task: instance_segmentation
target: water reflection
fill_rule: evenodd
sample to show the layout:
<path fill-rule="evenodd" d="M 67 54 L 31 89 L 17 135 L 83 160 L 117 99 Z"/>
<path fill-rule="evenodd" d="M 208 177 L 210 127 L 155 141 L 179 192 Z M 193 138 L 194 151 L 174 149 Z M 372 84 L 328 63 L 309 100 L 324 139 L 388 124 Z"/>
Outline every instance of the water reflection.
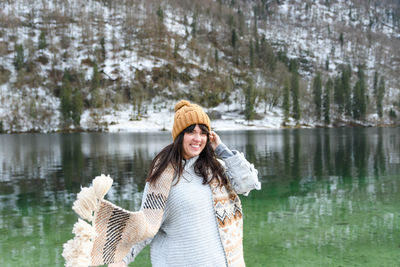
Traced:
<path fill-rule="evenodd" d="M 395 233 L 399 231 L 399 213 L 396 209 L 400 203 L 399 189 L 400 157 L 400 136 L 398 128 L 355 129 L 309 129 L 221 132 L 221 138 L 231 148 L 244 152 L 249 160 L 255 163 L 263 183 L 263 190 L 243 199 L 246 211 L 245 232 L 245 248 L 248 265 L 257 267 L 259 263 L 271 262 L 271 266 L 280 266 L 294 262 L 308 266 L 338 261 L 337 254 L 341 253 L 342 266 L 350 263 L 349 246 L 355 258 L 362 257 L 365 250 L 372 251 L 375 247 L 371 244 L 378 244 L 386 249 L 386 253 L 397 252 L 400 238 Z M 79 133 L 75 134 L 42 134 L 0 135 L 0 266 L 23 266 L 29 261 L 32 266 L 62 266 L 61 246 L 70 236 L 71 226 L 76 218 L 71 209 L 72 203 L 81 186 L 89 184 L 93 177 L 102 173 L 109 174 L 114 178 L 114 185 L 108 196 L 110 200 L 132 211 L 139 207 L 145 177 L 152 159 L 159 150 L 171 141 L 170 133 L 130 134 Z M 307 250 L 317 252 L 324 256 L 309 255 Z M 306 262 L 305 257 L 315 262 Z"/>

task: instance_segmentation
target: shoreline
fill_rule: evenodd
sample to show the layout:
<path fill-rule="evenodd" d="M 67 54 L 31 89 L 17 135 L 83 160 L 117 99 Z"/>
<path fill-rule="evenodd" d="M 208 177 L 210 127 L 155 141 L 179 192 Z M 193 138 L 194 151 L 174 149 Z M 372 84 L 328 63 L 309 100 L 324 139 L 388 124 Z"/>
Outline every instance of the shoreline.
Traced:
<path fill-rule="evenodd" d="M 13 122 L 4 122 L 0 120 L 0 134 L 44 133 L 60 133 L 93 132 L 116 133 L 156 132 L 171 131 L 173 125 L 174 111 L 169 107 L 173 106 L 172 103 L 167 102 L 164 107 L 156 108 L 150 104 L 143 115 L 134 114 L 132 105 L 122 104 L 117 107 L 113 107 L 102 109 L 89 109 L 84 111 L 80 119 L 80 126 L 78 127 L 63 124 L 59 117 L 55 113 L 55 117 L 48 121 L 35 121 L 25 117 L 25 120 Z M 396 127 L 400 126 L 400 120 L 379 119 L 377 114 L 370 114 L 364 121 L 354 120 L 348 117 L 338 118 L 333 118 L 331 123 L 328 126 L 320 121 L 315 121 L 313 117 L 301 119 L 297 122 L 290 117 L 285 121 L 283 111 L 279 108 L 266 111 L 259 109 L 256 110 L 256 119 L 249 121 L 245 120 L 240 104 L 229 106 L 223 105 L 213 108 L 205 109 L 211 120 L 211 128 L 217 131 L 237 131 L 241 130 L 245 131 L 260 130 L 285 129 L 297 129 L 359 127 Z"/>

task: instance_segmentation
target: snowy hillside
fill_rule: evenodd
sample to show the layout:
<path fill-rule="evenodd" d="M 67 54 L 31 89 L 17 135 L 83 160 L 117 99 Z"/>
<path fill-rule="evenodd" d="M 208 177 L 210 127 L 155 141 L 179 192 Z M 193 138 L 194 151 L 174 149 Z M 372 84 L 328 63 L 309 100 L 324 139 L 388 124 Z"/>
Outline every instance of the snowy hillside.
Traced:
<path fill-rule="evenodd" d="M 378 125 L 398 124 L 400 115 L 400 5 L 395 1 L 306 1 L 221 1 L 202 0 L 195 3 L 183 0 L 163 1 L 100 1 L 64 0 L 56 1 L 17 0 L 0 2 L 0 132 L 19 132 L 36 131 L 45 132 L 71 130 L 136 131 L 171 129 L 174 103 L 183 97 L 207 107 L 216 129 L 259 128 L 278 128 L 284 126 L 333 126 L 345 124 Z M 339 84 L 329 91 L 325 87 L 329 79 L 336 81 L 344 72 L 344 66 L 351 66 L 348 96 L 354 111 L 356 103 L 356 87 L 362 67 L 364 71 L 366 88 L 364 95 L 365 114 L 359 118 L 343 111 L 336 97 Z M 314 83 L 318 72 L 322 78 L 321 98 L 328 96 L 324 111 L 331 119 L 324 121 L 318 111 Z M 384 85 L 381 98 L 376 92 L 378 81 Z M 380 115 L 378 101 L 383 107 Z"/>

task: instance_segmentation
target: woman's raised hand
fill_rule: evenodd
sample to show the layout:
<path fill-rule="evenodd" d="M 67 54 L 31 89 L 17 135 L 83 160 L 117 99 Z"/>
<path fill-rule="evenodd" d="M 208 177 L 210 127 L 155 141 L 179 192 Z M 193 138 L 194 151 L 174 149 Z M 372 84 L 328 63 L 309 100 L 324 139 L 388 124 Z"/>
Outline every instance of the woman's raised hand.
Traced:
<path fill-rule="evenodd" d="M 210 143 L 214 151 L 218 146 L 220 143 L 221 145 L 221 140 L 218 134 L 217 134 L 213 131 L 211 131 L 209 135 Z"/>

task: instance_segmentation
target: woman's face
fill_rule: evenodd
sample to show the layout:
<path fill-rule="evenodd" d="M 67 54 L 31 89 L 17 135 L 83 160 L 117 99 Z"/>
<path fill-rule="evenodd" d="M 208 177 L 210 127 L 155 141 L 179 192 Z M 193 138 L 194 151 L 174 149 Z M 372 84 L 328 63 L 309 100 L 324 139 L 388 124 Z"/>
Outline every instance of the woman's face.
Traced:
<path fill-rule="evenodd" d="M 192 132 L 186 132 L 184 133 L 183 146 L 183 156 L 186 160 L 196 156 L 200 154 L 204 148 L 206 144 L 207 140 L 207 134 L 201 130 L 201 128 L 197 125 L 196 125 Z"/>

